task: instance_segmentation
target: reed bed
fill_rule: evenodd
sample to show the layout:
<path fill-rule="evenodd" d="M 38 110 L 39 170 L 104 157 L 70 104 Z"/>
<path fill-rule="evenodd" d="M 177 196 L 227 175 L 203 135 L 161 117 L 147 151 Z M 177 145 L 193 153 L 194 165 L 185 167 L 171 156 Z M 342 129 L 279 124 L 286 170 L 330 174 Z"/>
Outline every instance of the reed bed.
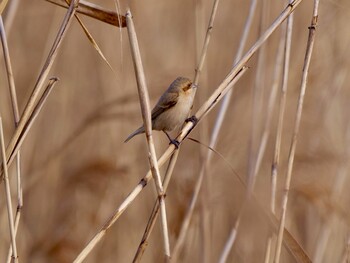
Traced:
<path fill-rule="evenodd" d="M 0 203 L 0 262 L 283 262 L 348 262 L 350 241 L 348 202 L 350 131 L 349 109 L 350 93 L 347 87 L 350 64 L 349 37 L 347 23 L 350 12 L 346 1 L 256 1 L 149 1 L 137 2 L 117 1 L 11 0 L 0 3 L 0 33 L 2 48 L 0 103 L 0 123 L 2 196 Z M 164 90 L 178 76 L 190 77 L 198 88 L 190 121 L 171 134 L 181 145 L 177 148 L 160 132 L 150 131 L 150 110 Z M 137 136 L 127 143 L 122 142 L 143 120 L 147 134 Z"/>

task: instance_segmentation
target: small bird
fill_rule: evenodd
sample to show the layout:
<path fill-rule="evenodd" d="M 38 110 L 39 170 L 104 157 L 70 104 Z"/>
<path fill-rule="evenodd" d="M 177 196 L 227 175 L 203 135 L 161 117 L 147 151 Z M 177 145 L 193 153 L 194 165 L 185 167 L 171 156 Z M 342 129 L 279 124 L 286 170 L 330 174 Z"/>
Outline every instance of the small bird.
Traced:
<path fill-rule="evenodd" d="M 190 79 L 183 77 L 178 77 L 168 88 L 160 98 L 151 113 L 152 127 L 153 130 L 163 131 L 167 136 L 169 138 L 170 142 L 176 145 L 176 141 L 171 139 L 171 138 L 167 132 L 173 130 L 181 125 L 189 116 L 190 111 L 193 105 L 196 85 L 192 85 L 192 81 Z M 144 126 L 142 126 L 128 136 L 128 138 L 123 142 L 127 142 L 136 135 L 146 132 Z"/>

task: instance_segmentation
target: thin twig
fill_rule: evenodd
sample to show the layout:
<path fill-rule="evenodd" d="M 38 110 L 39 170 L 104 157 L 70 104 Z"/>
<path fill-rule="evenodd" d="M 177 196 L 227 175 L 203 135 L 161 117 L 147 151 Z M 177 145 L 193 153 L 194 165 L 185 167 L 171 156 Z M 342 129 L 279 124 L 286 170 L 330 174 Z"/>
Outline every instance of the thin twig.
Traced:
<path fill-rule="evenodd" d="M 2 119 L 0 116 L 0 143 L 2 162 L 3 169 L 4 173 L 2 178 L 5 182 L 4 186 L 5 186 L 6 197 L 7 209 L 9 225 L 11 241 L 12 251 L 12 262 L 18 262 L 18 257 L 16 245 L 15 234 L 14 223 L 12 206 L 9 179 L 8 172 L 8 168 L 6 160 L 5 145 L 3 131 Z"/>
<path fill-rule="evenodd" d="M 17 127 L 19 122 L 20 117 L 19 114 L 17 98 L 15 85 L 12 68 L 10 58 L 6 35 L 4 26 L 2 16 L 0 16 L 0 36 L 2 44 L 5 64 L 6 68 L 10 92 L 11 102 L 14 118 L 15 127 Z M 20 152 L 19 150 L 16 156 L 17 191 L 17 206 L 15 218 L 14 228 L 15 236 L 16 236 L 21 215 L 21 211 L 23 204 L 22 188 L 21 181 L 21 163 Z M 12 246 L 10 246 L 8 256 L 7 262 L 11 262 Z"/>
<path fill-rule="evenodd" d="M 302 77 L 299 97 L 297 109 L 294 129 L 289 154 L 288 161 L 287 174 L 283 193 L 282 200 L 282 209 L 281 214 L 275 254 L 274 262 L 278 263 L 280 259 L 281 247 L 282 242 L 283 238 L 283 232 L 285 225 L 286 214 L 288 201 L 288 197 L 291 179 L 294 159 L 297 141 L 300 125 L 302 113 L 308 75 L 314 43 L 316 29 L 318 17 L 318 12 L 319 0 L 315 0 L 312 20 L 309 29 L 309 35 L 307 44 Z"/>
<path fill-rule="evenodd" d="M 148 90 L 147 89 L 145 76 L 142 63 L 141 56 L 135 29 L 130 10 L 128 10 L 126 14 L 127 27 L 130 43 L 132 55 L 135 71 L 137 82 L 140 103 L 143 121 L 145 129 L 145 133 L 149 152 L 148 151 L 148 156 L 153 178 L 155 182 L 160 206 L 163 238 L 165 254 L 168 257 L 170 257 L 170 248 L 168 230 L 166 212 L 165 202 L 164 197 L 164 192 L 160 175 L 152 134 L 152 128 L 151 113 Z"/>
<path fill-rule="evenodd" d="M 76 12 L 93 18 L 112 25 L 119 27 L 126 27 L 126 20 L 125 16 L 120 15 L 117 13 L 113 11 L 108 10 L 97 5 L 86 1 L 80 1 Z M 48 2 L 55 4 L 64 8 L 68 8 L 68 7 L 65 0 L 45 0 Z"/>

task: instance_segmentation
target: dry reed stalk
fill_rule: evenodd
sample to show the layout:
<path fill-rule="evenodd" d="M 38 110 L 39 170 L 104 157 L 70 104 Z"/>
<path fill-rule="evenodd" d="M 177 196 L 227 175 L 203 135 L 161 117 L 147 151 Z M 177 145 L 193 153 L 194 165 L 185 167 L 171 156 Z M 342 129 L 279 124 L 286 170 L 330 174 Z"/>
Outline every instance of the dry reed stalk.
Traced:
<path fill-rule="evenodd" d="M 181 227 L 178 240 L 175 246 L 174 251 L 176 251 L 173 256 L 178 255 L 184 243 L 186 235 L 198 197 L 205 174 L 211 159 L 212 153 L 211 151 L 208 151 L 204 161 L 204 165 L 202 165 L 199 177 L 197 179 L 192 197 L 192 199 L 187 211 Z M 229 103 L 230 99 L 233 90 L 232 88 L 224 98 L 215 123 L 211 137 L 209 147 L 213 148 L 216 145 L 218 137 Z M 256 8 L 257 0 L 252 0 L 251 3 L 249 12 L 243 32 L 238 51 L 232 67 L 241 59 L 247 38 L 250 30 Z"/>
<path fill-rule="evenodd" d="M 195 70 L 195 74 L 193 84 L 194 85 L 198 86 L 199 76 L 203 68 L 204 63 L 208 48 L 211 35 L 213 28 L 215 17 L 217 11 L 219 0 L 215 0 L 213 6 L 211 13 L 203 46 L 200 57 L 199 62 Z M 146 247 L 148 239 L 152 230 L 153 230 L 154 222 L 157 218 L 158 210 L 159 208 L 156 202 L 152 211 L 150 218 L 148 222 L 143 236 L 134 258 L 134 262 L 138 262 L 140 261 Z M 171 178 L 177 159 L 179 153 L 179 149 L 176 149 L 170 159 L 164 178 L 165 183 L 166 187 L 164 187 L 165 191 L 169 182 Z"/>
<path fill-rule="evenodd" d="M 225 244 L 224 248 L 220 256 L 219 263 L 223 263 L 227 262 L 228 257 L 232 249 L 234 242 L 235 242 L 238 231 L 237 231 L 240 224 L 241 217 L 242 213 L 241 210 L 236 220 L 235 225 L 231 230 L 229 237 Z"/>
<path fill-rule="evenodd" d="M 17 12 L 18 8 L 19 0 L 11 0 L 7 7 L 5 21 L 5 31 L 9 33 L 11 30 L 15 16 L 15 15 Z"/>
<path fill-rule="evenodd" d="M 151 113 L 148 90 L 147 89 L 146 81 L 142 63 L 140 51 L 131 12 L 128 10 L 126 14 L 127 28 L 128 33 L 130 42 L 131 50 L 135 71 L 137 82 L 138 91 L 143 121 L 145 129 L 145 133 L 147 141 L 148 149 L 148 155 L 150 167 L 155 182 L 156 188 L 158 194 L 158 198 L 161 215 L 162 230 L 163 236 L 164 248 L 166 257 L 170 258 L 170 248 L 168 231 L 164 193 L 162 182 L 157 161 L 156 153 L 152 135 L 152 128 Z"/>
<path fill-rule="evenodd" d="M 290 16 L 287 20 L 287 29 L 285 37 L 286 38 L 285 43 L 283 73 L 281 89 L 281 93 L 279 109 L 278 123 L 276 137 L 274 155 L 274 159 L 272 164 L 271 173 L 271 181 L 272 187 L 271 186 L 272 195 L 271 193 L 272 199 L 271 208 L 273 213 L 275 213 L 276 199 L 276 190 L 278 170 L 280 155 L 282 136 L 284 118 L 284 114 L 286 105 L 286 99 L 288 84 L 288 75 L 290 60 L 291 40 L 292 36 L 293 22 L 293 16 Z"/>
<path fill-rule="evenodd" d="M 35 108 L 26 125 L 14 150 L 13 155 L 14 156 L 19 154 L 19 150 L 26 136 L 37 117 L 46 101 L 54 86 L 54 85 L 58 80 L 59 79 L 54 77 L 49 80 L 49 81 L 45 90 L 43 94 L 40 98 Z M 16 236 L 19 224 L 20 216 L 21 209 L 23 204 L 22 195 L 22 187 L 20 193 L 19 198 L 20 198 L 15 219 L 14 226 L 14 232 L 15 236 Z M 9 263 L 11 260 L 11 255 L 13 250 L 11 245 L 9 250 L 7 260 L 6 262 Z M 10 162 L 14 159 L 9 159 L 8 163 L 12 163 Z"/>
<path fill-rule="evenodd" d="M 117 75 L 111 64 L 109 62 L 103 53 L 101 49 L 98 45 L 97 43 L 80 18 L 76 13 L 75 16 L 77 20 L 82 28 L 89 41 L 100 56 L 106 63 L 115 75 Z"/>
<path fill-rule="evenodd" d="M 280 79 L 280 74 L 282 66 L 282 62 L 284 46 L 284 40 L 285 38 L 284 33 L 284 29 L 282 29 L 282 34 L 280 43 L 278 49 L 276 53 L 275 66 L 271 88 L 271 90 L 267 106 L 267 110 L 266 119 L 264 123 L 263 133 L 261 138 L 256 157 L 253 170 L 250 176 L 253 178 L 251 188 L 251 193 L 254 193 L 255 179 L 259 171 L 261 164 L 266 148 L 268 140 L 270 133 L 271 124 L 276 97 Z M 228 255 L 227 253 L 229 252 L 228 248 L 233 246 L 235 239 L 237 230 L 233 228 L 231 231 L 222 253 L 221 260 L 220 262 L 226 262 Z M 268 258 L 270 254 L 270 241 L 268 240 L 267 250 L 265 258 L 265 262 L 269 262 Z M 239 215 L 237 220 L 237 221 L 241 220 Z M 239 226 L 239 224 L 235 224 L 235 227 Z"/>
<path fill-rule="evenodd" d="M 210 18 L 208 24 L 206 33 L 202 49 L 199 57 L 199 61 L 195 70 L 194 85 L 198 85 L 200 74 L 202 72 L 210 41 L 215 19 L 217 13 L 218 7 L 220 0 L 214 0 L 212 8 Z M 210 260 L 210 237 L 208 232 L 209 228 L 202 227 L 202 231 L 204 238 L 203 237 L 202 247 L 203 245 L 202 252 L 203 250 L 202 256 L 203 260 L 201 261 L 204 262 L 207 260 Z M 172 260 L 173 262 L 177 262 L 178 253 L 179 249 L 178 243 L 182 244 L 184 236 L 180 233 L 176 242 L 174 249 L 174 254 Z M 202 207 L 202 213 L 207 214 L 202 217 L 203 219 L 207 218 L 208 213 L 204 207 Z M 176 158 L 172 158 L 171 162 L 176 162 Z M 207 223 L 203 222 L 204 225 L 209 225 L 208 221 Z M 169 175 L 171 178 L 172 170 Z M 205 199 L 203 204 L 206 204 Z"/>
<path fill-rule="evenodd" d="M 126 27 L 126 20 L 125 16 L 120 15 L 117 13 L 113 11 L 108 10 L 88 1 L 80 1 L 76 12 L 93 18 L 117 27 Z M 64 8 L 68 8 L 66 1 L 67 0 L 45 0 L 48 2 L 55 4 Z"/>
<path fill-rule="evenodd" d="M 49 95 L 54 85 L 59 79 L 55 77 L 51 77 L 53 78 L 50 78 L 48 83 L 43 93 L 38 101 L 35 106 L 31 115 L 28 120 L 25 124 L 22 130 L 17 129 L 16 127 L 14 134 L 19 134 L 18 140 L 17 140 L 13 150 L 10 156 L 7 156 L 7 164 L 10 165 L 18 152 L 21 146 L 29 131 L 41 110 Z"/>
<path fill-rule="evenodd" d="M 282 69 L 285 41 L 285 29 L 284 26 L 281 33 L 281 37 L 279 43 L 278 49 L 276 55 L 275 64 L 272 83 L 271 92 L 269 99 L 268 106 L 268 111 L 266 119 L 264 131 L 262 137 L 260 144 L 256 161 L 255 169 L 254 173 L 257 174 L 259 170 L 266 147 L 270 133 L 270 127 L 272 119 L 272 112 L 275 105 L 275 101 L 277 96 L 278 87 L 280 83 L 280 74 Z M 265 263 L 270 262 L 271 251 L 272 247 L 272 236 L 268 238 L 267 243 L 265 255 Z M 271 212 L 274 214 L 274 207 L 275 201 L 274 203 L 275 198 L 272 190 L 270 201 Z M 273 185 L 272 183 L 271 189 L 273 189 Z"/>
<path fill-rule="evenodd" d="M 236 75 L 228 74 L 227 76 L 206 102 L 202 106 L 197 112 L 194 116 L 199 121 L 195 123 L 193 122 L 187 122 L 183 127 L 176 139 L 181 145 L 183 141 L 191 132 L 196 126 L 202 118 L 206 116 L 221 99 L 227 92 L 240 78 L 247 70 L 249 68 L 242 66 L 240 70 L 236 69 L 238 71 Z M 122 203 L 97 233 L 84 248 L 77 257 L 74 261 L 74 263 L 82 262 L 91 251 L 105 235 L 107 230 L 113 225 L 125 210 L 135 199 L 152 178 L 151 172 L 149 171 L 141 180 L 137 186 L 133 189 Z M 172 155 L 175 150 L 175 146 L 172 143 L 165 151 L 158 161 L 158 166 L 161 167 Z"/>
<path fill-rule="evenodd" d="M 195 24 L 196 58 L 197 66 L 195 70 L 194 79 L 195 83 L 198 84 L 200 78 L 202 79 L 201 88 L 201 92 L 199 92 L 197 101 L 200 102 L 204 101 L 208 95 L 208 79 L 210 75 L 208 72 L 203 72 L 207 52 L 210 40 L 219 3 L 219 1 L 214 1 L 210 15 L 209 22 L 205 21 L 204 0 L 195 1 Z M 210 209 L 208 207 L 209 201 L 211 197 L 210 185 L 210 178 L 206 177 L 204 181 L 204 185 L 201 197 L 200 206 L 200 246 L 199 261 L 203 263 L 211 262 L 211 249 L 212 245 Z M 199 140 L 201 142 L 206 142 L 209 138 L 209 122 L 205 118 L 198 130 Z M 199 157 L 202 161 L 206 155 L 207 149 L 204 147 L 198 147 Z M 207 71 L 208 67 L 204 69 Z M 202 30 L 206 28 L 206 31 Z"/>
<path fill-rule="evenodd" d="M 293 13 L 288 17 L 285 34 L 281 39 L 280 44 L 284 43 L 284 52 L 280 54 L 284 54 L 283 61 L 284 59 L 283 68 L 283 74 L 281 88 L 281 98 L 280 96 L 278 123 L 276 137 L 274 154 L 274 158 L 271 170 L 271 197 L 270 202 L 271 212 L 275 215 L 276 197 L 277 175 L 278 168 L 280 152 L 280 148 L 282 136 L 284 115 L 286 102 L 286 98 L 288 83 L 288 76 L 290 60 L 291 42 L 293 23 Z M 267 242 L 265 262 L 270 262 L 270 257 L 272 254 L 272 243 L 273 235 L 268 238 Z"/>
<path fill-rule="evenodd" d="M 213 152 L 208 151 L 205 157 L 204 161 L 204 165 L 201 166 L 200 174 L 197 179 L 191 201 L 187 211 L 180 230 L 179 237 L 174 249 L 176 257 L 178 256 L 182 247 L 184 243 L 185 239 L 190 223 L 192 216 L 199 194 L 205 174 L 211 158 Z M 234 89 L 230 89 L 230 91 L 225 96 L 221 105 L 211 137 L 209 147 L 213 148 L 216 144 L 219 132 L 221 128 L 222 123 L 229 104 L 230 97 Z M 249 30 L 251 26 L 256 6 L 256 0 L 252 0 L 251 3 L 248 18 L 247 18 L 243 33 L 235 60 L 232 66 L 234 66 L 241 59 L 243 52 L 244 47 L 248 36 Z M 222 106 L 225 105 L 225 107 Z"/>
<path fill-rule="evenodd" d="M 7 210 L 11 241 L 12 251 L 12 262 L 18 263 L 18 256 L 17 252 L 15 235 L 14 223 L 12 206 L 11 197 L 10 182 L 9 184 L 8 168 L 6 160 L 5 145 L 3 130 L 2 119 L 0 116 L 0 143 L 2 162 L 3 170 L 4 172 L 2 177 L 0 178 L 4 180 L 5 184 L 4 183 L 5 188 L 6 198 Z"/>
<path fill-rule="evenodd" d="M 256 74 L 252 92 L 253 96 L 251 106 L 251 123 L 250 134 L 248 142 L 248 170 L 247 177 L 248 187 L 247 194 L 250 195 L 253 191 L 256 179 L 256 175 L 254 172 L 256 164 L 256 160 L 257 156 L 256 149 L 258 142 L 260 138 L 261 128 L 261 114 L 263 111 L 263 96 L 266 80 L 265 76 L 266 54 L 266 45 L 263 45 L 259 50 L 257 56 Z M 266 0 L 262 2 L 260 11 L 259 36 L 267 26 L 268 13 L 269 7 L 269 2 L 270 1 Z"/>
<path fill-rule="evenodd" d="M 4 26 L 2 16 L 0 16 L 0 36 L 2 44 L 5 64 L 9 86 L 10 94 L 12 109 L 14 117 L 15 127 L 17 127 L 20 118 L 19 114 L 17 98 L 15 84 L 13 74 L 6 35 Z M 23 201 L 21 179 L 21 165 L 20 150 L 16 155 L 16 172 L 17 178 L 16 176 L 17 182 L 17 206 L 14 225 L 14 231 L 16 236 L 21 215 L 21 210 L 23 205 Z M 11 262 L 12 246 L 10 247 L 8 255 L 7 262 Z"/>
<path fill-rule="evenodd" d="M 213 108 L 227 93 L 245 72 L 248 69 L 244 65 L 260 47 L 280 25 L 297 7 L 303 0 L 295 0 L 285 8 L 272 24 L 250 49 L 247 52 L 242 58 L 228 74 L 218 87 L 214 90 L 213 94 L 207 99 L 194 116 L 198 120 L 204 118 Z M 74 263 L 82 262 L 104 236 L 106 232 L 117 220 L 125 210 L 135 199 L 152 178 L 151 173 L 149 172 L 143 177 L 137 186 L 133 189 L 107 221 L 83 249 L 74 261 Z M 181 144 L 184 139 L 189 135 L 192 130 L 199 123 L 187 122 L 183 127 L 176 139 Z M 158 166 L 161 167 L 172 155 L 175 149 L 175 145 L 170 145 L 165 151 L 158 161 Z"/>
<path fill-rule="evenodd" d="M 259 198 L 258 200 L 253 192 L 249 199 L 245 198 L 239 211 L 235 224 L 235 226 L 231 229 L 229 237 L 221 254 L 219 262 L 222 263 L 226 262 L 228 257 L 236 238 L 238 232 L 237 230 L 239 226 L 241 218 L 243 214 L 246 207 L 246 203 L 253 201 L 252 202 L 258 210 L 259 214 L 263 215 L 267 222 L 270 229 L 272 233 L 277 233 L 279 225 L 276 216 L 261 204 Z M 283 243 L 289 254 L 293 257 L 296 262 L 301 263 L 311 263 L 312 261 L 303 249 L 294 238 L 287 229 L 284 229 Z M 240 181 L 246 190 L 247 188 L 246 183 L 239 177 Z"/>
<path fill-rule="evenodd" d="M 300 92 L 298 102 L 294 130 L 289 153 L 286 179 L 282 198 L 282 202 L 280 222 L 276 246 L 274 262 L 278 263 L 280 259 L 281 247 L 283 236 L 284 231 L 287 208 L 289 191 L 292 173 L 295 152 L 302 113 L 307 81 L 308 73 L 310 65 L 313 48 L 314 44 L 315 34 L 318 18 L 318 14 L 319 0 L 314 0 L 313 16 L 312 17 L 311 24 L 309 28 L 309 35 L 306 50 L 302 76 L 300 88 Z"/>
<path fill-rule="evenodd" d="M 43 67 L 36 82 L 35 86 L 29 99 L 26 105 L 23 113 L 16 129 L 10 140 L 10 141 L 6 149 L 6 159 L 9 166 L 14 157 L 14 153 L 18 150 L 19 141 L 24 138 L 20 138 L 27 127 L 29 119 L 33 117 L 33 112 L 37 107 L 37 101 L 40 97 L 43 92 L 43 87 L 46 79 L 52 66 L 65 35 L 76 10 L 79 0 L 76 0 L 71 2 L 70 6 L 65 16 L 55 40 Z"/>
<path fill-rule="evenodd" d="M 134 257 L 133 262 L 140 262 L 143 254 L 148 244 L 148 240 L 153 229 L 156 221 L 159 214 L 159 203 L 157 199 L 152 210 L 151 215 L 147 223 L 143 236 L 139 245 L 136 253 Z M 173 171 L 176 162 L 171 160 L 175 157 L 176 159 L 179 152 L 180 151 L 175 149 L 173 154 L 171 155 L 167 169 L 165 175 L 163 184 L 164 192 L 165 193 L 166 193 L 171 177 L 171 172 L 169 171 Z"/>

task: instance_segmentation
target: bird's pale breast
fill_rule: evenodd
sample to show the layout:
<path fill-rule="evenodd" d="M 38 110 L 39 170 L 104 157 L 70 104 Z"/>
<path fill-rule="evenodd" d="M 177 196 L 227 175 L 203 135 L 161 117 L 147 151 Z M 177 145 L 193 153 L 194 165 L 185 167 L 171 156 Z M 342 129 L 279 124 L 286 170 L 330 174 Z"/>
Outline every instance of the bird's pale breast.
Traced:
<path fill-rule="evenodd" d="M 193 92 L 190 92 L 186 94 L 182 94 L 182 96 L 179 96 L 179 99 L 175 106 L 174 106 L 157 117 L 153 124 L 153 129 L 158 130 L 172 131 L 173 130 L 182 124 L 188 117 L 191 108 L 193 103 Z"/>

